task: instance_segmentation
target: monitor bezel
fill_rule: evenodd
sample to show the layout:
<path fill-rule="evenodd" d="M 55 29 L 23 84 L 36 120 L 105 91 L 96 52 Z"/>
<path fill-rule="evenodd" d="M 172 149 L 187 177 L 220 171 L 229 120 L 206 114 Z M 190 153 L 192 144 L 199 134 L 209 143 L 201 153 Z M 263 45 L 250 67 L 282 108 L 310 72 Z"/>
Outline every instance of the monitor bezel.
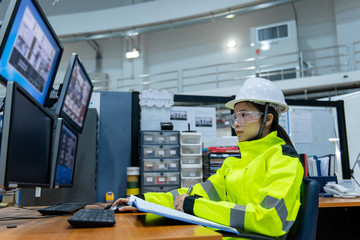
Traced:
<path fill-rule="evenodd" d="M 51 175 L 52 147 L 53 143 L 52 136 L 54 131 L 54 127 L 55 119 L 54 115 L 49 112 L 24 89 L 16 82 L 8 82 L 6 94 L 5 99 L 4 112 L 1 141 L 0 164 L 0 188 L 11 189 L 11 188 L 28 187 L 44 187 L 48 188 L 51 184 Z M 48 150 L 49 152 L 48 166 L 47 183 L 30 183 L 19 182 L 17 183 L 8 181 L 7 176 L 8 151 L 9 147 L 8 141 L 10 136 L 10 128 L 12 120 L 12 116 L 14 109 L 12 108 L 13 102 L 13 97 L 16 91 L 18 91 L 48 117 L 51 121 L 51 130 L 49 140 L 50 141 Z"/>
<path fill-rule="evenodd" d="M 74 129 L 80 133 L 82 132 L 84 126 L 92 93 L 94 88 L 90 78 L 79 57 L 77 53 L 72 53 L 65 75 L 63 84 L 58 102 L 57 101 L 56 114 L 57 116 L 63 118 L 69 122 Z M 82 126 L 80 126 L 66 113 L 63 110 L 65 102 L 65 98 L 68 90 L 72 74 L 74 68 L 76 63 L 78 63 L 86 78 L 86 81 L 90 84 L 91 88 L 89 97 L 87 101 L 87 106 L 85 110 Z"/>
<path fill-rule="evenodd" d="M 73 129 L 63 118 L 58 118 L 56 122 L 56 127 L 53 142 L 52 162 L 51 179 L 51 187 L 54 188 L 70 188 L 73 186 L 74 182 L 75 173 L 77 158 L 77 151 L 79 144 L 79 136 L 78 132 Z M 70 131 L 72 133 L 76 136 L 76 147 L 75 156 L 72 174 L 71 183 L 72 184 L 66 185 L 55 185 L 58 160 L 58 156 L 60 144 L 61 132 L 64 124 Z"/>
<path fill-rule="evenodd" d="M 11 0 L 10 2 L 0 29 L 0 60 L 3 56 L 3 53 L 7 42 L 10 36 L 10 33 L 14 25 L 13 26 L 16 16 L 17 18 L 19 6 L 24 2 L 27 4 L 32 4 L 38 13 L 41 19 L 49 32 L 50 35 L 53 39 L 53 41 L 58 49 L 58 54 L 57 58 L 54 63 L 53 67 L 52 76 L 46 81 L 49 81 L 48 85 L 48 89 L 45 89 L 43 94 L 39 94 L 38 97 L 43 99 L 43 102 L 39 101 L 42 106 L 49 107 L 52 105 L 49 99 L 53 86 L 56 76 L 58 68 L 60 64 L 64 49 L 59 39 L 48 20 L 45 14 L 36 0 Z M 11 81 L 17 81 L 15 80 L 10 80 L 6 78 L 0 73 L 0 83 L 5 86 Z M 31 86 L 30 89 L 36 89 Z M 37 99 L 36 97 L 33 98 Z"/>

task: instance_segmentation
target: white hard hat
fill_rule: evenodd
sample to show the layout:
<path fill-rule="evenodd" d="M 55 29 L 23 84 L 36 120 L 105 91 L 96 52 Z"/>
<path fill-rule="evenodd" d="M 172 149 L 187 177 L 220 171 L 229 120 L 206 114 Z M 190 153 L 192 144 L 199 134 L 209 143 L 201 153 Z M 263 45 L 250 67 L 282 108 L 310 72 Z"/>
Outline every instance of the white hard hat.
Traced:
<path fill-rule="evenodd" d="M 246 80 L 237 93 L 235 99 L 225 104 L 226 108 L 234 109 L 235 104 L 241 102 L 247 101 L 259 104 L 264 104 L 268 102 L 270 106 L 274 107 L 280 117 L 280 114 L 286 112 L 289 108 L 286 102 L 283 94 L 280 88 L 270 81 L 266 79 L 260 78 L 251 78 Z"/>

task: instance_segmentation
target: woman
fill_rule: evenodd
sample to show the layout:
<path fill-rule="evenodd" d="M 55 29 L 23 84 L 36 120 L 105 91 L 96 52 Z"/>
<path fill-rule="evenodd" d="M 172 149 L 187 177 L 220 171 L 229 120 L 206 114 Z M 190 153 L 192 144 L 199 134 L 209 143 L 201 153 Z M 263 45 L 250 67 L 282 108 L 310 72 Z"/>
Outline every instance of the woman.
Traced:
<path fill-rule="evenodd" d="M 146 200 L 192 214 L 218 223 L 237 228 L 241 231 L 253 232 L 271 236 L 281 236 L 288 232 L 296 218 L 300 205 L 300 187 L 303 176 L 303 169 L 296 152 L 287 134 L 278 124 L 280 114 L 288 110 L 288 106 L 280 89 L 269 80 L 258 78 L 253 78 L 245 81 L 236 96 L 235 100 L 228 102 L 225 106 L 235 111 L 231 116 L 230 122 L 236 133 L 239 141 L 238 145 L 241 153 L 241 158 L 231 157 L 227 158 L 220 169 L 204 183 L 195 184 L 190 197 L 187 193 L 188 188 L 182 188 L 166 193 L 146 193 L 141 197 Z M 120 198 L 113 205 L 123 202 L 128 202 L 128 199 Z M 124 211 L 129 209 L 136 210 L 132 207 L 124 207 Z"/>

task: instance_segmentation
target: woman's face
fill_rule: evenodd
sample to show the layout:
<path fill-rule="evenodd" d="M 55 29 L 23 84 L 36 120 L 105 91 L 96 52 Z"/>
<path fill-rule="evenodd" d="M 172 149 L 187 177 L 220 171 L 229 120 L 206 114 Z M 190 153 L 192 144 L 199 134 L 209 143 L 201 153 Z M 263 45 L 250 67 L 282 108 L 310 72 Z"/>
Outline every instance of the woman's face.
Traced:
<path fill-rule="evenodd" d="M 239 113 L 239 112 L 244 114 L 238 114 L 237 120 L 234 123 L 234 128 L 238 138 L 239 142 L 246 141 L 254 139 L 257 135 L 259 131 L 261 124 L 261 118 L 256 114 L 258 111 L 253 105 L 248 102 L 240 102 L 235 105 L 234 110 L 234 114 Z M 248 112 L 256 112 L 251 115 L 250 116 L 249 113 L 247 118 L 245 114 Z"/>

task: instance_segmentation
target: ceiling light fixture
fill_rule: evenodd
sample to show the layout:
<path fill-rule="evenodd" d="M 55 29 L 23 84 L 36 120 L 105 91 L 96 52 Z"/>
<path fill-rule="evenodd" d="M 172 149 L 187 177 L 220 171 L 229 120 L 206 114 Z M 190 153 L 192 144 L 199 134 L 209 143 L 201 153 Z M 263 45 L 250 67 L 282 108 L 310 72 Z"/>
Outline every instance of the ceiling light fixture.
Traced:
<path fill-rule="evenodd" d="M 230 19 L 234 18 L 236 16 L 233 14 L 228 14 L 228 16 L 227 14 L 225 18 Z"/>
<path fill-rule="evenodd" d="M 235 40 L 231 40 L 229 41 L 228 41 L 226 45 L 228 49 L 229 48 L 235 48 L 237 46 L 237 42 Z"/>
<path fill-rule="evenodd" d="M 131 51 L 126 52 L 126 57 L 127 59 L 131 59 L 138 58 L 140 55 L 139 51 L 135 48 Z"/>
<path fill-rule="evenodd" d="M 270 49 L 270 43 L 268 42 L 263 42 L 261 48 L 261 50 L 266 51 Z"/>

